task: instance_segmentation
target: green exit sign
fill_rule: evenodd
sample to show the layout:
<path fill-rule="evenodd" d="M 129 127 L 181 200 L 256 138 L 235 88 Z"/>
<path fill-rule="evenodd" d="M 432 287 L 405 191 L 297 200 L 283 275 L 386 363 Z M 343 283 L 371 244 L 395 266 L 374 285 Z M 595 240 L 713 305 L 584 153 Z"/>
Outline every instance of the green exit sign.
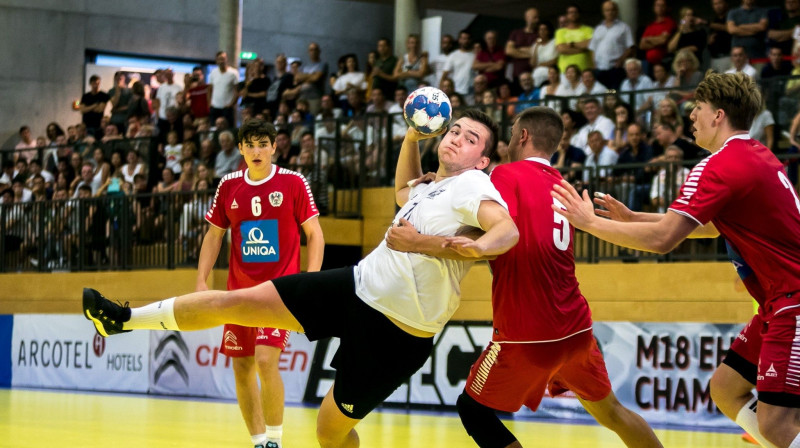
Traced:
<path fill-rule="evenodd" d="M 240 54 L 240 59 L 245 60 L 253 60 L 257 58 L 258 57 L 257 53 L 253 52 L 246 51 L 242 51 Z"/>

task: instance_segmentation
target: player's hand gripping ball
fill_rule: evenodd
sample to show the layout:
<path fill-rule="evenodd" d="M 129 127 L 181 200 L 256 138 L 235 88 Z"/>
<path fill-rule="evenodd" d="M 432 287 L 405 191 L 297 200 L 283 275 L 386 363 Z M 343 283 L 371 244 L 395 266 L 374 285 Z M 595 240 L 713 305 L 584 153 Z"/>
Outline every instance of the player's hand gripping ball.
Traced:
<path fill-rule="evenodd" d="M 448 126 L 452 118 L 452 108 L 448 97 L 444 92 L 434 87 L 422 87 L 412 92 L 406 100 L 403 109 L 404 118 L 407 124 L 422 134 L 433 134 L 445 127 Z"/>

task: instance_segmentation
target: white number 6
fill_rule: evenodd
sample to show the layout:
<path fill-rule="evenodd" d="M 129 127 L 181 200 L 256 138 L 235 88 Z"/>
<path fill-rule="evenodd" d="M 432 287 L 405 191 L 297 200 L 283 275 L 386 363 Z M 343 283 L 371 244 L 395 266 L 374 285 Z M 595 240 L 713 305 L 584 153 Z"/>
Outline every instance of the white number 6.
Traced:
<path fill-rule="evenodd" d="M 262 211 L 261 206 L 261 201 L 260 197 L 257 196 L 252 198 L 251 202 L 252 210 L 252 214 L 255 216 L 260 216 Z"/>

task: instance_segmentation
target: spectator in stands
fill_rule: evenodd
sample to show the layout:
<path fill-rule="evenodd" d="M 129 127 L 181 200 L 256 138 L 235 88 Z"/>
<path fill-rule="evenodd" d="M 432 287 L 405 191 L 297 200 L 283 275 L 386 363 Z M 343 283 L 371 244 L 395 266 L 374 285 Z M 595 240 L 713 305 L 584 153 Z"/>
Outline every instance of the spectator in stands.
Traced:
<path fill-rule="evenodd" d="M 670 164 L 658 170 L 657 175 L 653 177 L 650 192 L 651 204 L 656 207 L 658 213 L 665 213 L 666 205 L 671 203 L 677 196 L 678 191 L 680 187 L 684 182 L 691 171 L 682 165 L 683 157 L 683 151 L 679 146 L 673 145 L 669 145 L 666 150 L 662 161 Z"/>
<path fill-rule="evenodd" d="M 585 69 L 581 74 L 581 81 L 584 86 L 585 90 L 585 94 L 592 95 L 599 98 L 606 93 L 609 89 L 607 86 L 597 80 L 595 76 L 594 71 L 590 69 Z"/>
<path fill-rule="evenodd" d="M 626 206 L 632 210 L 641 211 L 643 207 L 648 201 L 650 190 L 650 183 L 652 176 L 643 166 L 635 169 L 621 169 L 615 170 L 615 176 L 620 178 L 622 186 L 621 190 L 627 194 L 618 196 L 625 199 Z M 616 164 L 644 164 L 650 162 L 653 157 L 652 148 L 646 143 L 644 130 L 641 124 L 634 122 L 627 125 L 626 142 L 618 151 L 619 157 Z"/>
<path fill-rule="evenodd" d="M 742 47 L 748 56 L 754 58 L 762 58 L 766 56 L 765 47 L 765 39 L 768 26 L 767 10 L 755 6 L 755 0 L 742 0 L 741 7 L 730 10 L 727 17 L 727 29 L 732 37 L 731 45 L 732 45 L 731 53 L 732 55 L 735 47 Z"/>
<path fill-rule="evenodd" d="M 709 18 L 709 27 L 708 48 L 711 59 L 710 62 L 710 68 L 717 72 L 722 73 L 730 67 L 731 36 L 727 27 L 727 18 L 729 10 L 727 0 L 712 0 L 713 15 Z"/>
<path fill-rule="evenodd" d="M 770 10 L 768 13 L 769 24 L 767 34 L 767 47 L 772 48 L 776 47 L 780 48 L 783 54 L 791 54 L 793 49 L 794 33 L 795 28 L 800 24 L 800 0 L 785 0 L 784 7 L 786 11 Z"/>
<path fill-rule="evenodd" d="M 439 84 L 439 89 L 443 91 L 449 97 L 456 93 L 455 90 L 455 85 L 451 78 L 443 78 Z"/>
<path fill-rule="evenodd" d="M 247 64 L 244 82 L 240 82 L 237 86 L 238 93 L 241 98 L 240 105 L 242 109 L 249 109 L 252 114 L 261 113 L 267 108 L 267 100 L 266 102 L 267 91 L 270 86 L 270 80 L 265 76 L 263 62 L 261 59 L 257 59 Z"/>
<path fill-rule="evenodd" d="M 473 93 L 470 99 L 468 95 L 468 103 L 475 105 L 482 105 L 484 93 L 489 89 L 488 80 L 484 74 L 479 74 L 474 77 L 473 83 Z"/>
<path fill-rule="evenodd" d="M 125 134 L 128 115 L 128 109 L 132 94 L 131 90 L 127 87 L 125 74 L 119 71 L 114 74 L 114 87 L 109 90 L 108 94 L 110 98 L 109 100 L 112 106 L 111 113 L 111 123 L 116 126 L 120 134 Z"/>
<path fill-rule="evenodd" d="M 654 138 L 652 143 L 653 153 L 656 157 L 653 162 L 664 162 L 665 149 L 673 145 L 678 147 L 683 151 L 682 155 L 685 160 L 698 160 L 710 155 L 708 151 L 688 141 L 680 136 L 673 124 L 666 122 L 661 122 L 654 126 L 653 130 Z"/>
<path fill-rule="evenodd" d="M 503 117 L 502 108 L 498 103 L 498 99 L 494 90 L 488 89 L 483 94 L 480 103 L 476 97 L 476 106 L 482 105 L 481 109 L 494 119 L 497 123 L 501 122 Z"/>
<path fill-rule="evenodd" d="M 189 157 L 181 160 L 180 163 L 181 171 L 174 191 L 184 192 L 191 191 L 194 187 L 196 180 L 196 172 L 193 158 Z"/>
<path fill-rule="evenodd" d="M 92 75 L 89 80 L 90 86 L 90 91 L 86 93 L 81 97 L 79 110 L 83 117 L 82 122 L 86 127 L 86 132 L 90 135 L 95 136 L 100 129 L 100 124 L 106 105 L 109 100 L 108 94 L 100 90 L 101 78 L 97 75 Z"/>
<path fill-rule="evenodd" d="M 134 149 L 128 149 L 126 156 L 126 164 L 122 166 L 121 171 L 123 177 L 126 182 L 133 184 L 134 182 L 134 178 L 137 174 L 141 174 L 145 175 L 147 170 L 145 165 L 141 163 L 139 153 Z"/>
<path fill-rule="evenodd" d="M 33 159 L 29 164 L 29 176 L 26 182 L 26 187 L 32 189 L 33 183 L 33 178 L 38 176 L 43 178 L 43 187 L 49 190 L 52 190 L 55 179 L 54 175 L 50 172 L 43 169 L 40 159 Z"/>
<path fill-rule="evenodd" d="M 640 60 L 633 58 L 629 58 L 625 63 L 626 79 L 621 83 L 620 91 L 622 99 L 629 103 L 635 109 L 637 117 L 646 117 L 647 113 L 652 109 L 652 104 L 651 93 L 634 93 L 639 90 L 646 90 L 654 88 L 653 83 L 649 76 L 643 73 L 643 68 Z"/>
<path fill-rule="evenodd" d="M 564 177 L 571 182 L 577 178 L 578 170 L 576 169 L 581 167 L 585 161 L 586 155 L 582 148 L 576 147 L 570 144 L 571 134 L 565 129 L 556 151 L 551 158 L 551 163 L 553 167 L 565 173 Z"/>
<path fill-rule="evenodd" d="M 608 147 L 602 132 L 598 130 L 592 130 L 588 135 L 588 142 L 587 146 L 589 150 L 584 164 L 584 168 L 594 168 L 592 169 L 583 169 L 583 182 L 588 183 L 593 180 L 598 182 L 597 190 L 602 191 L 608 191 L 608 187 L 613 183 L 612 174 L 613 170 L 612 166 L 616 164 L 619 157 L 617 153 Z"/>
<path fill-rule="evenodd" d="M 208 117 L 210 110 L 211 93 L 209 85 L 204 82 L 204 77 L 194 74 L 190 79 L 187 92 L 189 101 L 189 107 L 192 115 L 196 120 Z"/>
<path fill-rule="evenodd" d="M 219 135 L 219 141 L 220 149 L 216 156 L 214 165 L 216 178 L 221 178 L 230 173 L 237 170 L 241 161 L 241 155 L 235 145 L 235 141 L 231 131 L 225 130 Z M 288 141 L 288 133 L 285 133 Z"/>
<path fill-rule="evenodd" d="M 166 167 L 176 173 L 180 173 L 180 167 L 179 163 L 182 151 L 182 145 L 178 139 L 178 135 L 176 131 L 169 131 L 166 135 L 166 139 L 167 141 L 163 148 L 163 154 L 166 160 Z"/>
<path fill-rule="evenodd" d="M 514 112 L 519 113 L 525 109 L 539 104 L 540 89 L 534 87 L 534 80 L 530 72 L 524 72 L 519 77 L 519 83 L 521 88 L 521 92 L 517 98 L 518 103 L 515 107 Z"/>
<path fill-rule="evenodd" d="M 577 97 L 586 93 L 586 88 L 581 79 L 581 73 L 580 69 L 577 65 L 573 64 L 567 67 L 564 73 L 564 78 L 558 87 L 555 94 L 560 97 Z M 577 102 L 577 98 L 567 100 L 568 108 L 576 111 Z"/>
<path fill-rule="evenodd" d="M 652 66 L 653 70 L 653 89 L 672 89 L 678 85 L 675 76 L 662 64 L 655 64 Z M 658 104 L 663 99 L 667 97 L 669 92 L 667 90 L 663 90 L 658 92 L 653 92 L 650 96 L 651 100 L 651 104 Z"/>
<path fill-rule="evenodd" d="M 531 63 L 530 59 L 533 54 L 533 47 L 540 36 L 539 33 L 540 26 L 538 9 L 534 8 L 528 8 L 524 14 L 525 27 L 512 30 L 505 45 L 505 52 L 512 66 L 512 76 L 515 83 L 519 83 L 519 79 L 522 74 L 531 72 L 536 66 Z M 551 31 L 549 39 L 551 39 L 553 35 Z"/>
<path fill-rule="evenodd" d="M 392 136 L 393 141 L 397 144 L 402 143 L 402 141 L 405 137 L 408 127 L 403 117 L 403 106 L 408 95 L 406 89 L 400 86 L 395 90 L 394 101 L 388 108 L 388 112 L 391 116 Z M 319 159 L 319 157 L 315 157 L 315 159 Z"/>
<path fill-rule="evenodd" d="M 351 118 L 362 116 L 366 111 L 366 106 L 364 102 L 364 95 L 360 90 L 352 88 L 347 91 L 347 103 L 344 112 L 344 116 Z"/>
<path fill-rule="evenodd" d="M 606 0 L 602 5 L 603 21 L 594 29 L 592 39 L 589 46 L 594 58 L 595 75 L 600 83 L 611 89 L 618 89 L 621 83 L 625 79 L 624 62 L 629 58 L 635 55 L 634 41 L 630 27 L 619 19 L 619 9 L 617 3 L 611 0 Z"/>
<path fill-rule="evenodd" d="M 91 185 L 92 191 L 95 196 L 98 193 L 100 186 L 106 183 L 111 174 L 111 165 L 106 159 L 104 151 L 100 148 L 95 148 L 93 154 L 93 163 L 94 167 Z"/>
<path fill-rule="evenodd" d="M 391 41 L 387 38 L 380 38 L 377 43 L 377 59 L 372 70 L 372 82 L 371 87 L 374 89 L 379 89 L 383 91 L 385 97 L 392 97 L 398 80 L 394 76 L 394 69 L 397 64 L 397 57 L 393 56 L 393 51 L 391 45 Z"/>
<path fill-rule="evenodd" d="M 584 149 L 584 151 L 588 156 L 590 149 L 588 144 L 589 134 L 595 131 L 599 131 L 605 148 L 607 140 L 612 139 L 615 131 L 615 126 L 613 121 L 601 114 L 600 102 L 595 97 L 589 97 L 584 101 L 582 111 L 583 115 L 586 120 L 586 124 L 580 128 L 572 142 L 574 146 Z"/>
<path fill-rule="evenodd" d="M 693 7 L 682 7 L 679 13 L 680 21 L 677 30 L 670 40 L 667 46 L 669 53 L 675 53 L 686 50 L 692 52 L 698 61 L 702 61 L 702 56 L 708 41 L 707 33 L 703 27 L 705 21 L 700 18 L 695 16 Z"/>
<path fill-rule="evenodd" d="M 314 165 L 316 161 L 314 149 L 303 149 L 299 153 L 296 170 L 305 177 L 310 187 L 316 205 L 320 215 L 326 215 L 328 212 L 329 204 L 328 191 L 327 172 L 323 167 Z M 309 140 L 313 145 L 313 136 L 309 134 Z"/>
<path fill-rule="evenodd" d="M 92 190 L 92 182 L 94 175 L 94 165 L 89 162 L 83 162 L 79 170 L 80 176 L 75 178 L 70 185 L 70 197 L 77 198 L 79 194 L 79 189 L 84 186 L 90 189 L 90 195 L 94 195 L 94 190 Z"/>
<path fill-rule="evenodd" d="M 472 68 L 477 72 L 484 75 L 487 80 L 489 88 L 494 88 L 498 86 L 504 78 L 506 56 L 504 50 L 498 45 L 497 38 L 497 32 L 493 30 L 489 30 L 484 35 L 484 39 L 481 45 L 481 50 L 477 52 Z"/>
<path fill-rule="evenodd" d="M 449 54 L 445 63 L 441 79 L 447 78 L 451 78 L 455 85 L 455 91 L 461 95 L 469 95 L 472 87 L 472 68 L 475 57 L 471 41 L 471 35 L 467 30 L 463 30 L 459 32 L 458 43 L 458 49 Z"/>
<path fill-rule="evenodd" d="M 559 54 L 558 61 L 558 65 L 561 72 L 564 73 L 569 65 L 576 65 L 578 68 L 578 72 L 592 67 L 592 60 L 589 48 L 592 39 L 593 31 L 591 27 L 585 25 L 580 22 L 580 10 L 578 6 L 574 4 L 569 4 L 566 9 L 567 22 L 565 27 L 557 30 L 555 34 L 556 48 Z"/>
<path fill-rule="evenodd" d="M 619 153 L 621 149 L 627 142 L 627 131 L 630 124 L 634 122 L 634 115 L 631 108 L 627 103 L 620 102 L 615 105 L 613 112 L 613 118 L 615 125 L 614 137 L 608 143 L 609 147 Z"/>
<path fill-rule="evenodd" d="M 136 81 L 131 88 L 131 95 L 128 106 L 127 113 L 128 119 L 135 118 L 139 124 L 148 123 L 151 115 L 150 107 L 145 96 L 144 86 L 140 81 Z"/>
<path fill-rule="evenodd" d="M 12 180 L 14 176 L 14 162 L 10 160 L 3 160 L 1 165 L 2 169 L 0 173 L 0 191 L 4 191 L 2 190 L 11 186 Z"/>
<path fill-rule="evenodd" d="M 159 87 L 157 91 L 155 100 L 153 102 L 153 108 L 157 110 L 158 118 L 158 126 L 161 131 L 169 127 L 167 112 L 168 108 L 175 108 L 176 112 L 178 107 L 178 98 L 181 94 L 183 90 L 183 86 L 176 84 L 174 80 L 174 73 L 172 69 L 168 68 L 162 71 L 164 82 Z M 175 119 L 179 118 L 176 113 Z"/>
<path fill-rule="evenodd" d="M 286 91 L 294 86 L 294 76 L 291 72 L 287 71 L 287 58 L 282 52 L 275 57 L 275 76 L 267 90 L 266 97 L 266 107 L 272 117 L 277 117 L 282 100 Z"/>
<path fill-rule="evenodd" d="M 121 151 L 116 148 L 112 153 L 109 161 L 110 165 L 110 176 L 117 176 L 122 178 L 123 155 Z"/>
<path fill-rule="evenodd" d="M 446 34 L 441 37 L 439 54 L 429 58 L 429 75 L 425 78 L 428 84 L 441 89 L 442 74 L 444 73 L 444 69 L 448 56 L 455 50 L 455 40 L 452 35 Z"/>
<path fill-rule="evenodd" d="M 749 132 L 750 137 L 764 144 L 766 147 L 775 150 L 775 120 L 770 110 L 766 108 L 765 98 L 762 98 L 762 106 L 760 112 L 754 119 L 751 125 Z"/>
<path fill-rule="evenodd" d="M 645 61 L 649 64 L 645 71 L 651 73 L 653 64 L 659 63 L 663 62 L 668 53 L 667 45 L 676 28 L 675 22 L 669 15 L 666 0 L 654 0 L 653 5 L 653 10 L 655 15 L 655 19 L 645 27 L 642 37 L 639 44 L 639 49 L 645 52 Z"/>
<path fill-rule="evenodd" d="M 539 24 L 538 38 L 530 48 L 530 58 L 529 62 L 533 70 L 532 74 L 534 86 L 537 88 L 547 81 L 548 77 L 549 68 L 557 65 L 559 55 L 556 46 L 553 26 L 549 21 L 544 21 Z"/>
<path fill-rule="evenodd" d="M 732 66 L 724 73 L 738 73 L 742 72 L 749 76 L 755 80 L 758 78 L 758 72 L 749 62 L 748 54 L 744 46 L 734 45 L 731 51 L 731 60 Z"/>
<path fill-rule="evenodd" d="M 579 147 L 575 144 L 577 141 L 577 137 L 578 132 L 586 123 L 584 116 L 580 113 L 568 109 L 561 112 L 561 116 L 565 131 L 568 135 L 572 146 Z M 583 146 L 579 146 L 583 150 Z"/>
<path fill-rule="evenodd" d="M 29 161 L 37 157 L 38 153 L 37 149 L 37 144 L 33 137 L 29 126 L 25 125 L 20 127 L 19 132 L 20 141 L 15 145 L 14 161 L 22 158 L 27 161 Z"/>
<path fill-rule="evenodd" d="M 59 136 L 64 136 L 65 132 L 64 131 L 59 124 L 55 122 L 50 122 L 46 128 L 47 146 L 56 146 L 56 141 Z"/>
<path fill-rule="evenodd" d="M 209 117 L 211 122 L 216 122 L 216 118 L 224 117 L 230 125 L 236 124 L 235 117 L 234 107 L 238 98 L 236 87 L 239 77 L 238 70 L 234 67 L 229 67 L 228 62 L 227 55 L 223 50 L 216 53 L 216 60 L 217 66 L 211 72 L 209 76 L 209 87 L 211 99 Z"/>
<path fill-rule="evenodd" d="M 335 95 L 337 95 L 341 106 L 345 108 L 347 101 L 347 93 L 349 89 L 356 89 L 361 92 L 366 91 L 367 85 L 364 72 L 359 71 L 357 55 L 353 54 L 348 54 L 345 60 L 346 72 L 338 77 L 332 87 Z"/>
<path fill-rule="evenodd" d="M 321 105 L 320 110 L 315 118 L 317 122 L 323 119 L 323 115 L 329 114 L 333 118 L 338 118 L 342 116 L 342 109 L 336 106 L 334 101 L 333 96 L 327 94 L 322 96 L 321 101 Z"/>
<path fill-rule="evenodd" d="M 703 75 L 699 69 L 699 62 L 692 51 L 682 50 L 675 56 L 673 63 L 673 69 L 675 76 L 674 86 L 678 89 L 670 92 L 669 96 L 679 104 L 686 100 L 694 97 L 694 88 L 703 80 Z"/>
<path fill-rule="evenodd" d="M 69 159 L 73 154 L 71 148 L 66 144 L 58 144 L 55 148 L 49 151 L 46 156 L 44 163 L 44 169 L 53 173 L 55 173 L 59 167 L 60 161 L 65 160 L 65 165 L 69 166 Z M 59 137 L 59 139 L 63 139 L 63 137 Z"/>
<path fill-rule="evenodd" d="M 291 145 L 291 136 L 287 131 L 279 129 L 275 137 L 275 151 L 272 159 L 272 163 L 280 167 L 289 167 L 291 164 L 292 158 L 299 155 L 299 148 Z"/>
<path fill-rule="evenodd" d="M 183 253 L 188 263 L 196 263 L 198 259 L 203 237 L 207 229 L 207 224 L 205 220 L 205 214 L 210 208 L 213 197 L 206 192 L 211 187 L 206 179 L 198 179 L 192 188 L 194 192 L 190 201 L 183 204 L 179 225 L 178 240 L 183 249 Z"/>
<path fill-rule="evenodd" d="M 792 64 L 788 61 L 784 61 L 782 51 L 780 46 L 774 46 L 769 49 L 768 54 L 769 61 L 762 69 L 760 74 L 762 93 L 766 101 L 766 108 L 772 110 L 778 110 L 780 99 L 784 93 L 786 84 L 786 80 L 781 78 L 791 75 L 792 69 Z"/>
<path fill-rule="evenodd" d="M 393 71 L 393 76 L 397 81 L 397 85 L 402 85 L 410 92 L 415 90 L 423 80 L 424 76 L 428 74 L 430 70 L 428 59 L 428 53 L 420 51 L 420 37 L 416 34 L 411 34 L 407 37 L 406 44 L 407 53 L 398 59 Z M 391 96 L 385 95 L 384 98 Z"/>
<path fill-rule="evenodd" d="M 652 123 L 654 128 L 659 124 L 666 123 L 670 124 L 675 130 L 678 135 L 683 135 L 684 123 L 682 115 L 676 102 L 670 98 L 665 98 L 658 103 L 656 108 Z"/>
<path fill-rule="evenodd" d="M 120 140 L 124 137 L 119 134 L 118 128 L 114 124 L 110 123 L 105 126 L 105 127 L 103 136 L 101 142 L 105 148 L 111 151 L 114 147 L 113 141 Z"/>
<path fill-rule="evenodd" d="M 315 42 L 311 42 L 307 48 L 309 60 L 303 64 L 301 70 L 296 76 L 295 82 L 299 87 L 299 91 L 296 96 L 297 100 L 303 100 L 308 102 L 309 106 L 309 110 L 312 114 L 316 114 L 320 108 L 320 101 L 324 91 L 325 83 L 328 73 L 328 64 L 320 59 L 321 51 L 319 44 Z"/>

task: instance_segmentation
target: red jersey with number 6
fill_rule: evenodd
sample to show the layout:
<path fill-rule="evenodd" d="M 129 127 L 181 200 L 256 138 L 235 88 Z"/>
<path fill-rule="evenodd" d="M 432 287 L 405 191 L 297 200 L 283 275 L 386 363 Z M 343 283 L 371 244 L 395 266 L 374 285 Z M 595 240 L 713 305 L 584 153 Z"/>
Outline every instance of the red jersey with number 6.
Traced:
<path fill-rule="evenodd" d="M 800 243 L 800 200 L 781 163 L 768 148 L 746 134 L 730 137 L 720 150 L 700 162 L 692 171 L 681 188 L 680 195 L 669 209 L 702 224 L 712 222 L 720 233 L 751 268 L 764 291 L 764 297 L 757 297 L 766 321 L 770 320 L 773 314 L 781 309 L 800 306 Z"/>
<path fill-rule="evenodd" d="M 300 225 L 318 213 L 309 185 L 301 174 L 286 169 L 273 166 L 271 174 L 261 181 L 252 181 L 247 176 L 247 170 L 236 171 L 222 177 L 213 202 L 205 217 L 210 224 L 223 229 L 231 228 L 231 257 L 229 263 L 228 290 L 250 287 L 278 277 L 300 272 Z"/>
<path fill-rule="evenodd" d="M 590 307 L 580 291 L 575 272 L 573 241 L 574 230 L 567 220 L 550 208 L 555 203 L 550 193 L 563 177 L 544 159 L 532 158 L 496 167 L 491 174 L 492 182 L 508 205 L 509 212 L 519 231 L 519 243 L 509 251 L 490 262 L 493 272 L 492 293 L 494 341 L 556 341 L 592 328 Z"/>

